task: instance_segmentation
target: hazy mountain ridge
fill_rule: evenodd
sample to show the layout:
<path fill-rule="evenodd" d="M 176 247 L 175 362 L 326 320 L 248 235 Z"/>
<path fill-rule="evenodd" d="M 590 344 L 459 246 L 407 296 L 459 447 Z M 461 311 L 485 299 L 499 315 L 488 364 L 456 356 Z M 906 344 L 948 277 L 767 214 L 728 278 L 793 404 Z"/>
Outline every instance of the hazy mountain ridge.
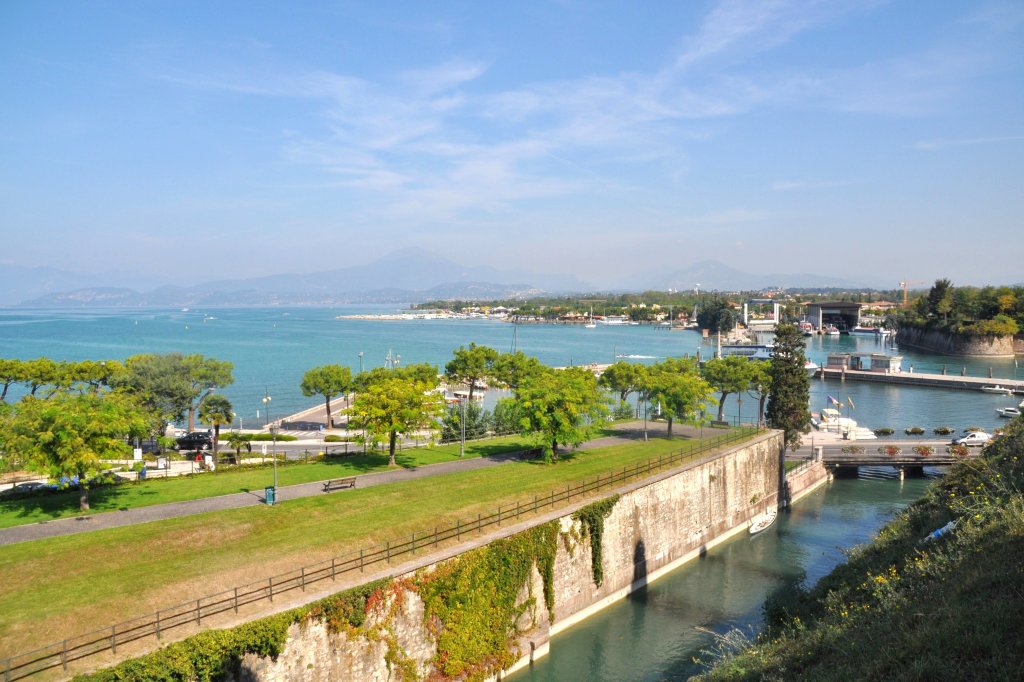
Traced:
<path fill-rule="evenodd" d="M 397 251 L 369 264 L 303 274 L 278 274 L 245 279 L 226 279 L 186 286 L 163 285 L 147 291 L 120 286 L 109 286 L 90 282 L 82 287 L 83 276 L 50 268 L 22 268 L 0 265 L 0 304 L 30 307 L 141 307 L 288 305 L 333 305 L 363 303 L 410 303 L 444 299 L 481 300 L 525 298 L 531 296 L 607 290 L 569 275 L 538 274 L 480 266 L 466 266 L 426 251 L 411 249 Z M 758 275 L 742 272 L 716 261 L 707 260 L 645 281 L 635 289 L 688 290 L 698 285 L 701 291 L 759 290 L 772 287 L 865 289 L 869 285 L 834 277 L 815 275 Z M 31 292 L 16 299 L 19 292 Z"/>

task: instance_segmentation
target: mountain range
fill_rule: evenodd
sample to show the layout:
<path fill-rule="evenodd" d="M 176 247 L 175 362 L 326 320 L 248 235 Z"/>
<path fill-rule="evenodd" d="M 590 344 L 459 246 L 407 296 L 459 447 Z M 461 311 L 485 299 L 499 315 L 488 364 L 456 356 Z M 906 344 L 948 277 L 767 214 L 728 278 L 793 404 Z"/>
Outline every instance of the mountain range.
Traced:
<path fill-rule="evenodd" d="M 522 298 L 544 294 L 591 292 L 598 288 L 573 276 L 463 265 L 429 251 L 406 249 L 392 253 L 372 263 L 313 273 L 291 273 L 249 278 L 216 280 L 189 286 L 166 285 L 144 291 L 123 285 L 120 281 L 104 281 L 100 275 L 86 275 L 53 269 L 0 265 L 0 305 L 34 307 L 110 307 L 280 305 L 332 305 L 362 303 L 404 303 L 430 300 Z M 685 268 L 640 281 L 622 290 L 690 289 L 732 291 L 781 287 L 867 289 L 864 283 L 810 274 L 788 275 L 756 275 L 739 271 L 716 261 L 702 261 Z"/>

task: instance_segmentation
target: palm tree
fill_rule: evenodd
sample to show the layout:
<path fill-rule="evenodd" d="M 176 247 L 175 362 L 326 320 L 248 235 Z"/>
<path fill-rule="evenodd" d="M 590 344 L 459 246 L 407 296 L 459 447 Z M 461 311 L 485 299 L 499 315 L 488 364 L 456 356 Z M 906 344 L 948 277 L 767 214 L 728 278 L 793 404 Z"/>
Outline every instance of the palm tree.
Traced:
<path fill-rule="evenodd" d="M 226 440 L 235 451 L 235 455 L 236 463 L 240 463 L 240 452 L 242 447 L 247 446 L 251 439 L 249 434 L 233 431 L 226 435 Z"/>
<path fill-rule="evenodd" d="M 218 443 L 221 424 L 230 424 L 233 419 L 233 407 L 228 399 L 221 395 L 210 395 L 201 404 L 199 410 L 199 417 L 202 422 L 208 423 L 214 427 L 213 449 L 214 463 L 216 467 L 218 457 Z"/>

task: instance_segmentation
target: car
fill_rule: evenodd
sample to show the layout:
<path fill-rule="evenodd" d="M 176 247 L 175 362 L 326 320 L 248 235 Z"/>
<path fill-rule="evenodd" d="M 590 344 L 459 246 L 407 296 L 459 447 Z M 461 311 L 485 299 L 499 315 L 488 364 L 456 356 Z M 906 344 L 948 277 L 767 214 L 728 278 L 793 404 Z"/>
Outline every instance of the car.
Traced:
<path fill-rule="evenodd" d="M 57 486 L 41 481 L 30 481 L 16 484 L 7 490 L 0 492 L 0 497 L 6 498 L 17 497 L 26 497 L 45 492 L 51 492 L 55 490 Z"/>
<path fill-rule="evenodd" d="M 960 437 L 954 438 L 951 442 L 952 445 L 974 446 L 983 446 L 989 442 L 992 438 L 990 434 L 979 431 L 971 431 Z"/>
<path fill-rule="evenodd" d="M 176 447 L 180 450 L 207 450 L 212 448 L 212 434 L 208 431 L 204 432 L 191 432 L 176 439 Z"/>

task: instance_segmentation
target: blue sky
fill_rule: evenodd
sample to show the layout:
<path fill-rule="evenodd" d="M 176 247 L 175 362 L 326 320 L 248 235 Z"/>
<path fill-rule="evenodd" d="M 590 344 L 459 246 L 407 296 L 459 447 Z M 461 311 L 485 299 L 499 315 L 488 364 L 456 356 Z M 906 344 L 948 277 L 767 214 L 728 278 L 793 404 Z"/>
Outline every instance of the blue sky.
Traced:
<path fill-rule="evenodd" d="M 0 262 L 139 274 L 139 284 L 318 270 L 365 263 L 400 247 L 424 247 L 461 262 L 571 273 L 603 287 L 626 284 L 712 257 L 749 273 L 810 272 L 889 283 L 950 277 L 957 285 L 1024 281 L 1024 3 L 955 1 L 549 2 L 56 2 L 7 0 L 0 4 L 0 72 L 5 94 L 0 113 Z"/>

